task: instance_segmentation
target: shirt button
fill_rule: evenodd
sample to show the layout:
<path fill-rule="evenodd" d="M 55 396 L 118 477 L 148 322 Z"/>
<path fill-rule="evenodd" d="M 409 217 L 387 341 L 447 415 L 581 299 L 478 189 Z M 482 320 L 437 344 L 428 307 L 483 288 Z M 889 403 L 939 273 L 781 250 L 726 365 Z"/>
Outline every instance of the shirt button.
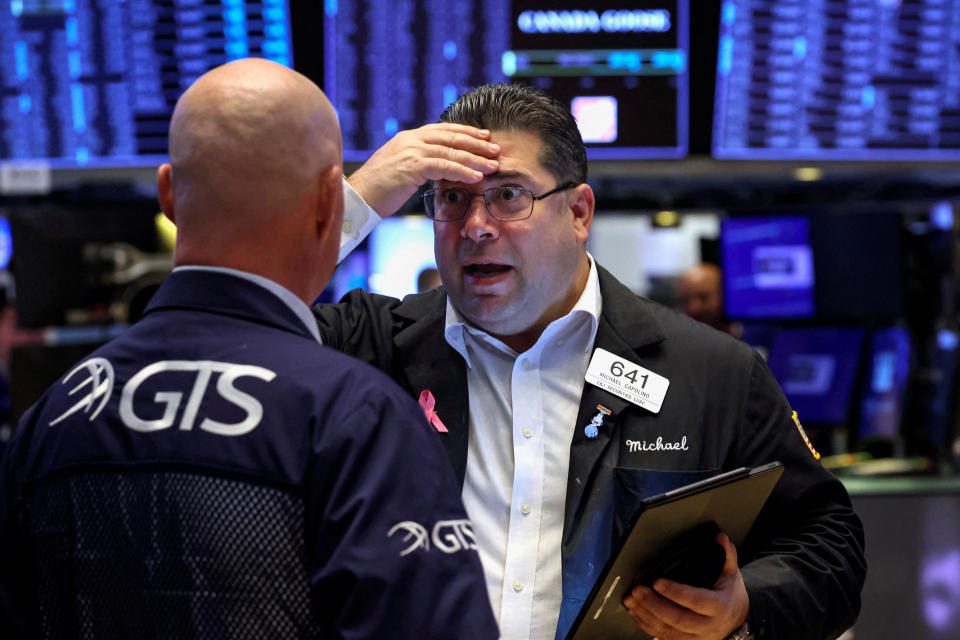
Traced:
<path fill-rule="evenodd" d="M 555 346 L 559 348 L 563 346 L 565 342 L 563 339 L 559 339 L 555 341 Z"/>
<path fill-rule="evenodd" d="M 353 229 L 353 225 L 351 221 L 344 221 L 342 225 L 342 231 L 345 233 L 351 233 Z"/>
<path fill-rule="evenodd" d="M 531 507 L 527 504 L 523 504 L 520 506 L 520 510 L 523 515 L 529 515 L 531 511 Z"/>
<path fill-rule="evenodd" d="M 522 591 L 524 587 L 523 583 L 519 581 L 514 581 L 513 585 L 513 590 L 518 593 Z"/>
<path fill-rule="evenodd" d="M 534 366 L 532 362 L 528 359 L 524 359 L 521 363 L 522 368 L 527 371 L 531 370 Z"/>
<path fill-rule="evenodd" d="M 528 427 L 522 430 L 522 433 L 525 438 L 529 439 L 533 437 L 534 433 L 532 429 Z"/>

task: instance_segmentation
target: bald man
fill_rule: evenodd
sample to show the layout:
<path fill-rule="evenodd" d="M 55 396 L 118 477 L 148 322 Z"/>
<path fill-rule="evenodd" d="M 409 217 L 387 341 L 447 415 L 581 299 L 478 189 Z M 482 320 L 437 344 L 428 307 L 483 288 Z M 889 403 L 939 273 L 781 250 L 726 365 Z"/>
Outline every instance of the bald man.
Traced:
<path fill-rule="evenodd" d="M 137 324 L 70 370 L 23 418 L 0 466 L 0 627 L 3 637 L 88 638 L 497 638 L 471 528 L 443 450 L 420 408 L 382 373 L 319 344 L 316 324 L 307 306 L 324 287 L 336 264 L 343 207 L 339 129 L 330 103 L 316 86 L 292 70 L 259 59 L 231 63 L 205 74 L 179 99 L 170 126 L 170 162 L 158 170 L 158 194 L 165 214 L 178 225 L 175 268 Z"/>
<path fill-rule="evenodd" d="M 716 329 L 736 336 L 739 332 L 739 326 L 730 324 L 724 316 L 722 288 L 722 274 L 720 269 L 717 265 L 708 263 L 701 263 L 690 268 L 682 273 L 677 283 L 677 293 L 680 309 L 685 314 Z"/>

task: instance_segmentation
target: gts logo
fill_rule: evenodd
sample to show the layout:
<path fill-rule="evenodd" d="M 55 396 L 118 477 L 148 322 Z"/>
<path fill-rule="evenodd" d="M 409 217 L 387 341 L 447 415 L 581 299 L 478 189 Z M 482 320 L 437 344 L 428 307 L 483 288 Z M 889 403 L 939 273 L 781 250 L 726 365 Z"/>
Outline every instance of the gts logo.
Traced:
<path fill-rule="evenodd" d="M 170 360 L 152 363 L 133 375 L 122 389 L 119 407 L 119 416 L 124 425 L 135 431 L 146 433 L 167 429 L 177 424 L 178 430 L 189 431 L 194 428 L 208 387 L 216 375 L 215 390 L 223 400 L 243 410 L 245 416 L 240 422 L 224 423 L 206 416 L 199 424 L 199 430 L 225 436 L 239 436 L 250 432 L 260 424 L 263 416 L 263 405 L 257 398 L 236 388 L 235 383 L 240 378 L 253 377 L 270 383 L 277 373 L 262 367 L 204 360 L 200 361 Z M 96 409 L 88 418 L 91 422 L 99 414 L 113 390 L 114 372 L 109 362 L 102 358 L 96 358 L 79 365 L 62 380 L 63 385 L 81 371 L 88 375 L 68 394 L 72 395 L 84 389 L 89 391 L 49 425 L 53 426 L 80 410 L 87 412 L 96 400 L 100 401 Z M 149 381 L 153 389 L 162 388 L 151 395 L 140 391 L 141 387 Z M 163 410 L 159 418 L 144 418 L 147 412 L 155 414 L 158 406 Z M 183 373 L 194 374 L 185 385 Z M 178 423 L 176 419 L 182 407 L 183 411 Z"/>

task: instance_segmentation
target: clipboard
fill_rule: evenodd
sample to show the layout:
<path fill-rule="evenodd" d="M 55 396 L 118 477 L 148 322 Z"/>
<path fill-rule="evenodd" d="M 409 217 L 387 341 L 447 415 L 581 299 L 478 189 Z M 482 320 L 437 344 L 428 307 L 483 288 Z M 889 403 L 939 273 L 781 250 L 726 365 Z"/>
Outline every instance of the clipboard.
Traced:
<path fill-rule="evenodd" d="M 621 601 L 635 584 L 634 579 L 656 561 L 678 537 L 693 529 L 713 523 L 729 536 L 735 546 L 740 546 L 784 470 L 781 463 L 775 462 L 752 469 L 740 468 L 643 500 L 635 515 L 619 548 L 608 561 L 565 640 L 641 640 L 651 638 L 639 629 Z"/>

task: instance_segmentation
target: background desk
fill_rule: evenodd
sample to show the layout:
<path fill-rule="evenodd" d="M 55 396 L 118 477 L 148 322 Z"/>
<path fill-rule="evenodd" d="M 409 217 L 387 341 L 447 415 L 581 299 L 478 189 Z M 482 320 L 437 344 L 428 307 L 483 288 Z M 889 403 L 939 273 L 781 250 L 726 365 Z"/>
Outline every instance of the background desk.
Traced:
<path fill-rule="evenodd" d="M 854 630 L 855 640 L 960 640 L 960 478 L 906 478 L 860 479 L 844 479 L 855 508 L 865 527 L 868 574 L 863 593 L 863 610 Z"/>

